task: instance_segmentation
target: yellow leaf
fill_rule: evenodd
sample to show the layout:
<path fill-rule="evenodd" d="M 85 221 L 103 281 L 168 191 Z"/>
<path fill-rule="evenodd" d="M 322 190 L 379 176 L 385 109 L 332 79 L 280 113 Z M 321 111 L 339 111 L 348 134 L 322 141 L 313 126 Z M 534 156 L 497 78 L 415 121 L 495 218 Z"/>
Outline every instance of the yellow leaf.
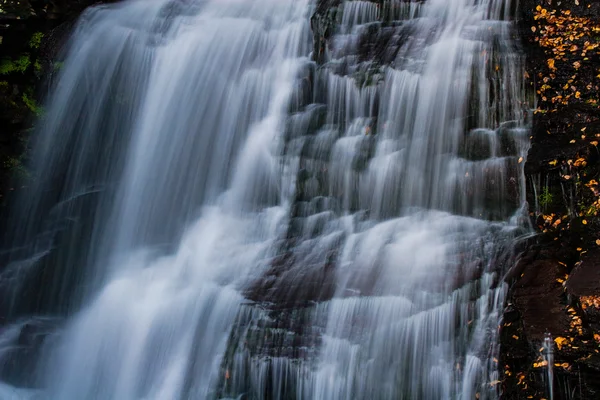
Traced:
<path fill-rule="evenodd" d="M 554 340 L 559 350 L 561 349 L 563 345 L 564 345 L 569 342 L 568 341 L 566 338 L 562 337 L 558 336 L 560 337 L 556 337 Z"/>
<path fill-rule="evenodd" d="M 552 160 L 554 161 L 549 162 L 549 165 L 556 166 L 558 162 L 557 160 Z"/>
<path fill-rule="evenodd" d="M 562 219 L 558 219 L 552 224 L 555 228 L 559 225 L 560 225 L 562 221 L 560 220 Z"/>

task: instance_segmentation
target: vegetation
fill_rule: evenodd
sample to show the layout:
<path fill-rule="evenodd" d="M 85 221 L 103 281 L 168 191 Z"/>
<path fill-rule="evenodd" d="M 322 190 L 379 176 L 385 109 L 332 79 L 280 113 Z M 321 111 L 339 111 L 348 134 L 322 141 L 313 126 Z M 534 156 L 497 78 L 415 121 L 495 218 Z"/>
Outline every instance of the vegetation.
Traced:
<path fill-rule="evenodd" d="M 22 180 L 26 179 L 30 176 L 28 170 L 24 165 L 21 159 L 13 157 L 7 157 L 3 163 L 3 168 L 11 172 L 17 179 Z"/>
<path fill-rule="evenodd" d="M 549 191 L 548 187 L 544 187 L 538 197 L 538 203 L 541 208 L 546 209 L 553 203 L 553 194 Z"/>
<path fill-rule="evenodd" d="M 29 42 L 29 47 L 34 49 L 38 49 L 40 46 L 44 35 L 40 32 L 37 32 L 33 34 Z"/>
<path fill-rule="evenodd" d="M 31 64 L 31 62 L 29 54 L 24 54 L 13 60 L 5 58 L 0 62 L 0 75 L 4 75 L 16 72 L 23 73 L 28 69 Z"/>
<path fill-rule="evenodd" d="M 38 105 L 36 101 L 31 95 L 26 92 L 22 94 L 22 100 L 23 102 L 32 113 L 39 117 L 43 114 L 43 108 L 39 106 Z"/>

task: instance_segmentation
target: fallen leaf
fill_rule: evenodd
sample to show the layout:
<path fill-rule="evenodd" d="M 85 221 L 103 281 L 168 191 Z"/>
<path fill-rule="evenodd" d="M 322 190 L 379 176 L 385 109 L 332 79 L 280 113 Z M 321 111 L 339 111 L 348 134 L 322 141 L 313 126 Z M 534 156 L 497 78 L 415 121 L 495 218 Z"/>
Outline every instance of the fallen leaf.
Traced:
<path fill-rule="evenodd" d="M 568 343 L 568 339 L 559 336 L 554 339 L 554 341 L 556 344 L 559 350 L 567 343 Z"/>

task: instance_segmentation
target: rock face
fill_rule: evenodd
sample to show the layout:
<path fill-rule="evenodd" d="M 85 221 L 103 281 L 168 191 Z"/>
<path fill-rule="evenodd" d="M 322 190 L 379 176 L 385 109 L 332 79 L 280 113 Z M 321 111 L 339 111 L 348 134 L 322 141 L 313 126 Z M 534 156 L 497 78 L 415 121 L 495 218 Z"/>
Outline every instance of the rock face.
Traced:
<path fill-rule="evenodd" d="M 554 399 L 596 399 L 600 397 L 600 367 L 598 314 L 600 310 L 600 244 L 598 210 L 598 178 L 600 171 L 598 144 L 600 128 L 599 109 L 597 101 L 599 88 L 597 35 L 600 30 L 600 3 L 596 1 L 571 2 L 529 0 L 520 2 L 520 36 L 528 59 L 527 72 L 530 87 L 538 105 L 533 118 L 532 141 L 525 169 L 528 181 L 527 194 L 532 222 L 538 232 L 507 279 L 511 283 L 510 298 L 504 317 L 502 339 L 503 399 L 549 398 L 551 391 Z M 549 384 L 547 360 L 550 352 L 553 383 Z M 552 344 L 551 349 L 544 349 L 544 339 Z"/>
<path fill-rule="evenodd" d="M 526 77 L 531 95 L 530 103 L 539 105 L 532 117 L 531 146 L 525 168 L 527 179 L 527 199 L 536 236 L 527 241 L 519 261 L 505 277 L 511 288 L 502 326 L 500 368 L 503 373 L 501 394 L 503 399 L 549 398 L 551 386 L 553 399 L 600 399 L 600 380 L 596 379 L 600 371 L 600 226 L 599 211 L 600 151 L 600 110 L 597 103 L 600 81 L 597 68 L 600 55 L 596 42 L 600 27 L 600 2 L 593 0 L 573 2 L 554 0 L 526 0 L 519 2 L 517 36 L 527 57 Z M 394 59 L 399 45 L 410 30 L 405 27 L 391 23 L 363 32 L 355 59 L 360 64 L 351 71 L 355 76 L 364 75 L 366 79 L 378 79 L 373 65 L 384 65 Z M 328 58 L 332 28 L 336 24 L 338 0 L 319 1 L 312 23 L 315 34 L 314 57 L 319 64 Z M 489 157 L 490 153 L 487 133 L 474 130 L 465 140 L 462 151 L 464 158 L 476 160 Z M 547 357 L 552 356 L 553 385 L 548 382 Z M 349 73 L 348 64 L 335 65 L 341 75 Z M 504 152 L 511 154 L 511 144 L 500 143 Z M 545 342 L 549 348 L 541 351 Z"/>

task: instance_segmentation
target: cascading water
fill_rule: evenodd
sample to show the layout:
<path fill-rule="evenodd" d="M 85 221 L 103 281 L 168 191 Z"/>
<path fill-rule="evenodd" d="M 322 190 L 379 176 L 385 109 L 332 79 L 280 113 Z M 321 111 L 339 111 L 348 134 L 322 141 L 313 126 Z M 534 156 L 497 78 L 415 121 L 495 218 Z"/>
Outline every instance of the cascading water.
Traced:
<path fill-rule="evenodd" d="M 90 9 L 80 20 L 41 128 L 35 160 L 38 175 L 31 192 L 16 208 L 1 283 L 4 292 L 0 305 L 9 319 L 0 336 L 0 371 L 12 386 L 0 385 L 0 393 L 55 399 L 190 399 L 219 398 L 284 399 L 487 399 L 497 397 L 496 335 L 505 293 L 501 273 L 511 259 L 511 243 L 526 230 L 519 226 L 523 183 L 521 167 L 526 148 L 520 58 L 511 42 L 510 0 L 345 1 L 312 18 L 313 30 L 326 23 L 336 27 L 323 50 L 323 66 L 310 61 L 310 15 L 315 5 L 307 0 L 133 0 L 115 6 Z M 28 329 L 40 336 L 32 362 L 19 362 L 19 346 Z"/>

